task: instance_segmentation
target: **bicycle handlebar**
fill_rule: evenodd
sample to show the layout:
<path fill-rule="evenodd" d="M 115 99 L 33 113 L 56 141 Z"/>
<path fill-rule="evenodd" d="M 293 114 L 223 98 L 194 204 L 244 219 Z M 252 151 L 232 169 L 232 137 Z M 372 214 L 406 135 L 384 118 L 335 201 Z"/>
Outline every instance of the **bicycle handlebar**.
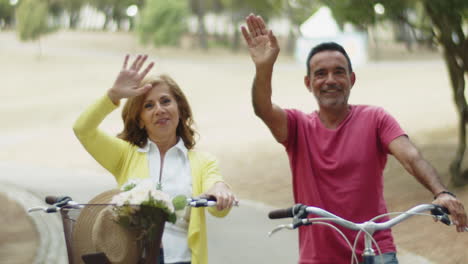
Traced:
<path fill-rule="evenodd" d="M 293 229 L 305 224 L 309 224 L 313 222 L 313 218 L 309 219 L 306 217 L 310 214 L 312 214 L 324 217 L 328 220 L 352 230 L 361 230 L 365 227 L 374 231 L 388 229 L 414 215 L 429 211 L 440 221 L 447 225 L 453 224 L 448 216 L 449 213 L 447 209 L 438 205 L 432 204 L 422 204 L 414 207 L 401 214 L 400 215 L 385 222 L 376 223 L 371 220 L 363 223 L 355 223 L 335 215 L 323 209 L 317 207 L 307 206 L 300 204 L 286 209 L 282 209 L 271 211 L 268 215 L 270 219 L 276 219 L 292 217 L 296 219 L 292 225 L 284 228 Z"/>
<path fill-rule="evenodd" d="M 72 198 L 68 196 L 46 196 L 45 201 L 48 204 L 53 206 L 49 207 L 41 207 L 43 206 L 29 208 L 27 212 L 39 211 L 43 211 L 47 213 L 52 213 L 60 211 L 63 208 L 82 208 L 88 204 L 80 204 L 72 200 Z M 194 207 L 213 207 L 217 205 L 216 199 L 213 197 L 194 197 L 187 199 L 187 206 Z M 238 206 L 238 201 L 235 201 L 234 206 Z"/>
<path fill-rule="evenodd" d="M 213 207 L 217 205 L 217 203 L 216 198 L 212 197 L 207 197 L 209 198 L 203 197 L 193 197 L 187 199 L 187 206 L 194 207 Z M 238 201 L 234 201 L 233 206 L 239 206 Z"/>
<path fill-rule="evenodd" d="M 211 207 L 216 206 L 216 199 L 208 198 L 188 198 L 187 201 L 187 206 L 198 208 L 196 207 Z"/>

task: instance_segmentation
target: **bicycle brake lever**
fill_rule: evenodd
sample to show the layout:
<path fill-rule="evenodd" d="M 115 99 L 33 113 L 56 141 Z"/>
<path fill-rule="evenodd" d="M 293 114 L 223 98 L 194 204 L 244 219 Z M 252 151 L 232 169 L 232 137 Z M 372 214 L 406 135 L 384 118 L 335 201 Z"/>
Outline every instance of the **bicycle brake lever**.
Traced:
<path fill-rule="evenodd" d="M 37 211 L 46 211 L 47 209 L 47 207 L 32 207 L 34 208 L 30 208 L 26 211 L 29 213 Z"/>
<path fill-rule="evenodd" d="M 294 229 L 304 225 L 310 225 L 313 223 L 307 218 L 304 219 L 295 217 L 294 216 L 292 226 Z"/>
<path fill-rule="evenodd" d="M 52 207 L 32 207 L 34 208 L 30 208 L 26 211 L 29 213 L 36 211 L 42 211 L 48 213 L 52 213 L 56 212 L 60 210 L 60 208 Z"/>
<path fill-rule="evenodd" d="M 443 215 L 442 217 L 441 215 L 439 220 L 443 223 L 447 225 L 451 225 L 452 223 L 452 222 L 448 216 L 449 215 Z"/>
<path fill-rule="evenodd" d="M 282 224 L 284 225 L 280 225 L 274 228 L 272 231 L 268 232 L 268 237 L 270 237 L 275 233 L 283 229 L 286 229 L 293 230 L 294 228 L 292 224 Z"/>

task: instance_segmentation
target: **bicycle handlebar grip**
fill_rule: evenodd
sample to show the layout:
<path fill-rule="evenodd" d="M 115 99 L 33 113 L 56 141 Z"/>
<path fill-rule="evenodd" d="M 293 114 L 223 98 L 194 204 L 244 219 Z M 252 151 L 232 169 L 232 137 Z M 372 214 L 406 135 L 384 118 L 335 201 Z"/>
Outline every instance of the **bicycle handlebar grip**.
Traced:
<path fill-rule="evenodd" d="M 437 216 L 441 217 L 440 218 L 439 220 L 443 223 L 447 225 L 451 225 L 452 222 L 448 216 L 450 213 L 447 208 L 444 207 L 439 205 L 435 205 L 435 208 L 431 210 L 432 215 Z"/>
<path fill-rule="evenodd" d="M 55 196 L 46 196 L 45 201 L 48 204 L 52 205 L 56 203 L 57 202 L 58 202 L 59 197 Z"/>
<path fill-rule="evenodd" d="M 53 213 L 57 212 L 57 208 L 55 207 L 51 207 L 46 209 L 46 213 Z"/>
<path fill-rule="evenodd" d="M 53 205 L 61 202 L 68 199 L 69 200 L 71 200 L 71 198 L 67 196 L 46 196 L 45 201 L 48 204 Z"/>
<path fill-rule="evenodd" d="M 439 215 L 450 214 L 450 213 L 447 208 L 444 207 L 439 205 L 435 205 L 434 204 L 435 208 L 431 210 L 431 213 L 434 215 Z"/>
<path fill-rule="evenodd" d="M 274 210 L 270 212 L 269 211 L 268 217 L 271 219 L 275 219 L 288 218 L 293 217 L 293 207 L 289 207 L 291 208 L 283 209 Z"/>

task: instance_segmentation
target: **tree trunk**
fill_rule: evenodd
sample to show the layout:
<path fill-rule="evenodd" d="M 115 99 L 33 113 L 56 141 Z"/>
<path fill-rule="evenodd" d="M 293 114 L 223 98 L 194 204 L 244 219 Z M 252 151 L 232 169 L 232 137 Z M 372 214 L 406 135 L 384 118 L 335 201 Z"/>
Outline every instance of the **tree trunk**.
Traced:
<path fill-rule="evenodd" d="M 465 90 L 464 72 L 457 62 L 456 56 L 453 51 L 446 48 L 444 50 L 444 56 L 450 77 L 456 109 L 459 115 L 458 134 L 458 143 L 456 155 L 450 166 L 451 183 L 456 186 L 460 186 L 467 183 L 466 175 L 465 177 L 466 172 L 462 172 L 461 166 L 465 154 L 466 146 L 466 125 L 468 118 L 468 111 L 466 99 L 464 94 Z"/>
<path fill-rule="evenodd" d="M 37 60 L 41 60 L 42 56 L 42 47 L 41 38 L 39 37 L 37 41 L 38 43 L 38 53 Z"/>
<path fill-rule="evenodd" d="M 79 11 L 70 11 L 69 16 L 69 27 L 72 29 L 76 29 L 79 21 L 80 17 Z"/>
<path fill-rule="evenodd" d="M 464 72 L 468 72 L 468 57 L 466 54 L 466 48 L 468 44 L 462 28 L 462 21 L 461 17 L 453 16 L 455 14 L 445 14 L 440 12 L 436 1 L 425 1 L 424 8 L 438 32 L 436 36 L 439 42 L 444 49 L 444 58 L 450 78 L 455 104 L 459 115 L 458 138 L 458 143 L 456 155 L 450 166 L 451 182 L 454 186 L 459 186 L 468 184 L 468 170 L 462 171 L 462 163 L 464 158 L 466 147 L 466 126 L 468 119 L 468 108 L 465 93 L 465 87 Z"/>
<path fill-rule="evenodd" d="M 286 48 L 286 53 L 292 55 L 294 54 L 297 37 L 294 30 L 293 26 L 292 25 L 289 31 Z"/>
<path fill-rule="evenodd" d="M 371 26 L 372 27 L 368 27 L 368 36 L 370 35 L 372 39 L 374 45 L 373 52 L 373 56 L 375 61 L 380 61 L 381 57 L 380 54 L 381 56 L 379 41 L 377 35 L 375 27 Z"/>
<path fill-rule="evenodd" d="M 103 24 L 102 29 L 103 31 L 107 30 L 108 27 L 110 22 L 112 21 L 112 10 L 108 8 L 104 8 L 103 12 L 105 15 L 105 20 Z"/>
<path fill-rule="evenodd" d="M 196 0 L 196 4 L 197 6 L 196 10 L 197 15 L 198 27 L 197 32 L 199 41 L 199 45 L 201 49 L 206 50 L 208 49 L 207 38 L 206 28 L 204 23 L 205 9 L 204 0 Z"/>
<path fill-rule="evenodd" d="M 239 25 L 242 18 L 241 17 L 238 12 L 233 11 L 231 14 L 232 24 L 233 22 L 234 28 L 234 33 L 233 38 L 231 42 L 231 49 L 233 52 L 237 52 L 239 50 L 240 46 L 240 36 Z"/>
<path fill-rule="evenodd" d="M 232 50 L 235 52 L 239 51 L 240 45 L 240 32 L 237 26 L 235 29 L 235 30 L 232 43 Z"/>

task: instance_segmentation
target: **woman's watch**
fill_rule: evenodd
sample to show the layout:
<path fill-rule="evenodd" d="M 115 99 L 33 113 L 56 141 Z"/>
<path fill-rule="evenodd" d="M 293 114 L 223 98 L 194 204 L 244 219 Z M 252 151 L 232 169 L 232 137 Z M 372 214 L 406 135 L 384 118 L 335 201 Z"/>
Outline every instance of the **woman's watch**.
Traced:
<path fill-rule="evenodd" d="M 438 193 L 434 196 L 434 200 L 436 200 L 438 197 L 439 196 L 442 194 L 447 194 L 455 198 L 456 198 L 456 195 L 449 191 L 442 191 Z"/>

